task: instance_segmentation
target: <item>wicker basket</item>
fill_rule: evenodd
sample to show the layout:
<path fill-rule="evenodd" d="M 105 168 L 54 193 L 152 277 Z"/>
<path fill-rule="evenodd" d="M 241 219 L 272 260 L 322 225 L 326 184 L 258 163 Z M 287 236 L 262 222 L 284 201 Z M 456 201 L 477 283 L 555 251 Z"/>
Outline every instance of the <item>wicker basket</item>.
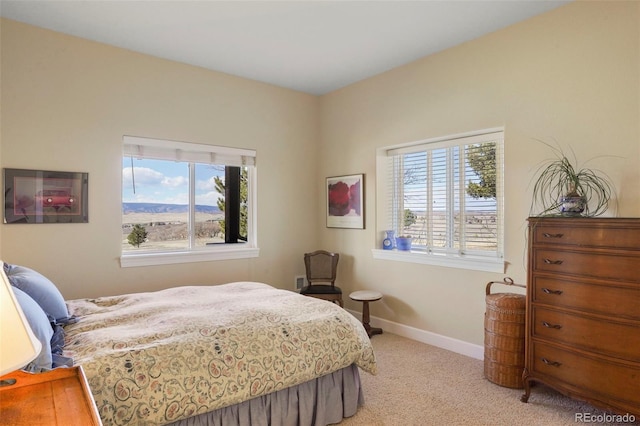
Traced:
<path fill-rule="evenodd" d="M 485 333 L 484 374 L 488 380 L 501 386 L 518 389 L 523 387 L 522 378 L 525 350 L 524 345 L 525 339 L 525 296 L 520 294 L 506 293 L 490 294 L 491 284 L 497 283 L 522 287 L 526 287 L 515 283 L 509 278 L 505 278 L 505 282 L 491 282 L 487 284 L 486 293 L 486 310 L 484 324 Z"/>

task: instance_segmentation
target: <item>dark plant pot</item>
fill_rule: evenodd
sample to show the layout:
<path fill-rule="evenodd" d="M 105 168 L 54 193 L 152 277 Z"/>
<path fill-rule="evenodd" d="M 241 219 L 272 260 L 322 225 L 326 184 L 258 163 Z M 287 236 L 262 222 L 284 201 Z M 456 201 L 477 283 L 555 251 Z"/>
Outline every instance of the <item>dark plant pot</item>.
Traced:
<path fill-rule="evenodd" d="M 586 205 L 586 198 L 582 196 L 565 196 L 560 198 L 560 210 L 562 215 L 569 216 L 580 216 L 584 212 Z"/>

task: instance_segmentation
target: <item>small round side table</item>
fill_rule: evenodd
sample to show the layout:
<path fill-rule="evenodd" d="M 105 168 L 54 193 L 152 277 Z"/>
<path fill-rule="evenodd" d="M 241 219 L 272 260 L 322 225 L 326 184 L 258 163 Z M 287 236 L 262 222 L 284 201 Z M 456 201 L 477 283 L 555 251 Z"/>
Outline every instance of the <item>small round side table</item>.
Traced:
<path fill-rule="evenodd" d="M 373 302 L 379 300 L 383 297 L 382 293 L 375 291 L 365 290 L 357 291 L 350 293 L 349 298 L 355 301 L 359 301 L 363 303 L 362 322 L 367 333 L 369 337 L 378 334 L 382 334 L 383 330 L 380 328 L 371 327 L 369 323 L 370 319 L 369 308 L 369 302 Z"/>

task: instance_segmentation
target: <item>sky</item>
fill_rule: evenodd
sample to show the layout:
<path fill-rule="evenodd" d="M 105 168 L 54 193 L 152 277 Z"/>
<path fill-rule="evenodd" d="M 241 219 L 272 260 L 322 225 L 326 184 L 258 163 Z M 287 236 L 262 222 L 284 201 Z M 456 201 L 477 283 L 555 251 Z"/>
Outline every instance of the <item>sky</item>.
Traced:
<path fill-rule="evenodd" d="M 123 191 L 122 198 L 123 202 L 136 202 L 174 204 L 188 204 L 188 180 L 189 172 L 187 163 L 161 160 L 133 159 L 133 171 L 130 157 L 123 157 L 122 172 Z M 215 189 L 214 176 L 221 176 L 224 180 L 224 167 L 196 164 L 196 204 L 215 206 L 220 195 Z M 135 194 L 132 186 L 135 179 Z"/>

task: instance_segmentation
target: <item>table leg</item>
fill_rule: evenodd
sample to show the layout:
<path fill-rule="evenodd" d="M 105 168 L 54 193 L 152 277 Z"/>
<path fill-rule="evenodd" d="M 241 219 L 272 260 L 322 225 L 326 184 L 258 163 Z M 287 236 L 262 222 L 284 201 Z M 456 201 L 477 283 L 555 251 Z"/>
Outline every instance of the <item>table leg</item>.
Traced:
<path fill-rule="evenodd" d="M 369 337 L 378 334 L 382 334 L 382 329 L 380 328 L 371 327 L 370 324 L 369 301 L 363 301 L 363 317 L 362 321 L 365 329 Z"/>

